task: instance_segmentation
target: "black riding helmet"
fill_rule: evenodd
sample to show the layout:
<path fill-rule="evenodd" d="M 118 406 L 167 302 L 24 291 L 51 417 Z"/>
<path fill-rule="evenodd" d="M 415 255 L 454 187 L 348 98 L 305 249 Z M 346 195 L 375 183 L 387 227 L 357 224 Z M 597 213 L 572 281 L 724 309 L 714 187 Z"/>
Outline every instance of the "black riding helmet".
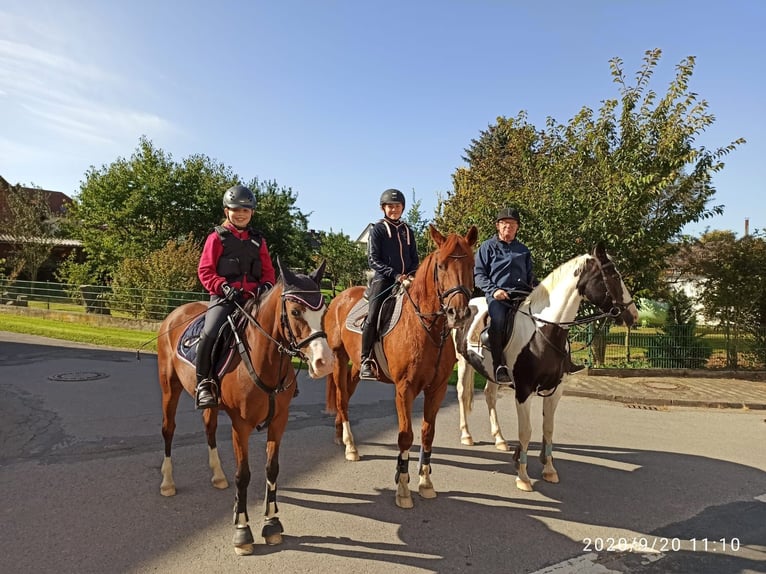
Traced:
<path fill-rule="evenodd" d="M 406 205 L 404 194 L 400 191 L 392 188 L 384 191 L 380 198 L 380 205 L 382 206 L 386 204 L 397 203 L 401 203 L 404 208 Z"/>
<path fill-rule="evenodd" d="M 496 223 L 504 219 L 511 219 L 517 221 L 520 225 L 520 216 L 518 210 L 514 208 L 510 208 L 506 207 L 499 211 L 496 217 Z"/>
<path fill-rule="evenodd" d="M 240 185 L 236 185 L 226 190 L 223 197 L 223 208 L 246 208 L 254 210 L 255 208 L 255 198 L 253 192 L 247 187 Z"/>

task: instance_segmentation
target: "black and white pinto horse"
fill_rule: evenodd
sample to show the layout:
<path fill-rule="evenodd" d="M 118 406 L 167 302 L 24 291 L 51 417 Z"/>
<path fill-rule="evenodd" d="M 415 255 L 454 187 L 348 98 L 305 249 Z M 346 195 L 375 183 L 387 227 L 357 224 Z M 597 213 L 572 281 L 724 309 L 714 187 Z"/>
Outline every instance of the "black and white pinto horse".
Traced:
<path fill-rule="evenodd" d="M 544 466 L 542 476 L 545 481 L 559 483 L 558 474 L 553 465 L 552 450 L 555 411 L 562 394 L 561 380 L 570 363 L 569 354 L 568 329 L 572 325 L 607 317 L 630 326 L 637 321 L 638 311 L 620 275 L 603 247 L 599 244 L 592 253 L 575 257 L 552 271 L 520 305 L 516 315 L 512 336 L 504 348 L 505 359 L 514 379 L 519 441 L 514 457 L 518 468 L 516 484 L 519 489 L 531 492 L 532 484 L 527 472 L 527 452 L 532 433 L 530 417 L 530 396 L 536 394 L 543 397 L 543 437 L 540 459 Z M 467 424 L 467 415 L 472 409 L 474 372 L 478 371 L 488 379 L 484 391 L 489 412 L 491 431 L 498 449 L 509 450 L 498 423 L 496 407 L 498 385 L 492 379 L 492 361 L 490 351 L 480 343 L 480 336 L 488 321 L 486 298 L 473 298 L 470 303 L 475 313 L 469 326 L 455 329 L 454 335 L 458 356 L 457 390 L 460 407 L 461 443 L 473 446 L 473 440 Z M 574 321 L 583 299 L 592 302 L 602 312 L 582 320 Z"/>

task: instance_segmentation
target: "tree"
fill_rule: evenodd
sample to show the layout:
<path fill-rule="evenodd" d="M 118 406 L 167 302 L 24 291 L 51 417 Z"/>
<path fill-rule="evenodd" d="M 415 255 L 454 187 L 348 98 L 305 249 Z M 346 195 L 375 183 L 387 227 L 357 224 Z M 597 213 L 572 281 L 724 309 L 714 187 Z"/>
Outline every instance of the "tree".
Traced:
<path fill-rule="evenodd" d="M 353 241 L 346 235 L 341 232 L 336 234 L 331 230 L 327 232 L 320 232 L 321 238 L 319 251 L 317 259 L 318 264 L 323 258 L 327 264 L 325 277 L 329 277 L 332 283 L 332 293 L 334 298 L 337 291 L 356 285 L 365 284 L 365 272 L 368 267 L 366 252 L 364 247 Z"/>
<path fill-rule="evenodd" d="M 151 141 L 142 136 L 138 147 L 130 159 L 119 158 L 109 165 L 97 169 L 93 167 L 87 172 L 68 219 L 70 234 L 82 241 L 86 262 L 79 264 L 71 262 L 61 268 L 60 276 L 70 283 L 93 282 L 102 284 L 112 279 L 121 262 L 127 259 L 141 259 L 162 248 L 170 241 L 181 241 L 190 236 L 192 241 L 201 244 L 216 224 L 223 221 L 222 198 L 224 190 L 242 181 L 230 168 L 203 155 L 193 155 L 179 163 L 174 161 L 170 155 L 154 147 Z M 263 231 L 269 244 L 288 266 L 301 266 L 309 259 L 306 237 L 306 217 L 294 207 L 295 197 L 291 190 L 280 189 L 275 182 L 261 183 L 256 177 L 250 185 L 259 203 L 252 223 Z"/>
<path fill-rule="evenodd" d="M 737 368 L 739 361 L 738 344 L 741 330 L 755 339 L 757 349 L 766 349 L 766 277 L 766 237 L 757 232 L 739 239 L 731 231 L 713 231 L 705 234 L 697 240 L 688 240 L 675 260 L 680 272 L 688 276 L 696 277 L 699 284 L 699 301 L 703 307 L 706 318 L 720 323 L 727 339 L 727 363 L 730 368 Z M 754 356 L 755 360 L 761 363 L 766 362 L 766 356 Z"/>
<path fill-rule="evenodd" d="M 412 229 L 416 240 L 419 259 L 421 261 L 435 248 L 430 237 L 429 226 L 429 221 L 425 219 L 421 208 L 422 200 L 417 200 L 413 189 L 412 198 L 412 202 L 403 219 Z"/>
<path fill-rule="evenodd" d="M 15 242 L 6 262 L 10 269 L 8 279 L 12 281 L 25 272 L 31 281 L 35 281 L 39 270 L 51 254 L 54 244 L 53 239 L 56 235 L 53 213 L 48 202 L 48 193 L 40 188 L 16 185 L 7 187 L 6 203 L 7 209 L 0 223 L 4 232 L 13 237 Z"/>
<path fill-rule="evenodd" d="M 657 336 L 653 344 L 647 350 L 647 358 L 652 367 L 665 368 L 688 368 L 699 369 L 705 366 L 712 353 L 712 346 L 701 337 L 695 334 L 696 326 L 695 312 L 692 301 L 683 290 L 673 290 L 670 295 L 666 320 L 661 334 Z"/>
<path fill-rule="evenodd" d="M 297 197 L 291 188 L 279 187 L 276 181 L 262 181 L 255 177 L 247 185 L 253 192 L 256 199 L 256 208 L 252 221 L 253 227 L 261 230 L 264 235 L 275 265 L 278 257 L 283 265 L 295 268 L 308 269 L 312 263 L 312 252 L 308 227 L 308 217 L 296 207 Z"/>
<path fill-rule="evenodd" d="M 128 258 L 122 261 L 114 274 L 109 300 L 118 308 L 134 310 L 136 314 L 148 319 L 162 319 L 174 308 L 183 302 L 180 292 L 203 291 L 196 274 L 201 248 L 190 235 L 182 241 L 171 240 L 161 249 L 154 251 L 144 258 Z"/>
<path fill-rule="evenodd" d="M 714 150 L 694 146 L 695 138 L 714 122 L 714 116 L 707 111 L 708 104 L 688 88 L 695 62 L 694 56 L 681 61 L 665 95 L 660 97 L 648 86 L 661 55 L 661 50 L 648 51 L 632 86 L 626 80 L 619 57 L 610 61 L 612 78 L 620 90 L 620 99 L 605 99 L 597 115 L 586 106 L 565 126 L 548 117 L 544 131 L 529 124 L 523 111 L 515 118 L 500 117 L 466 149 L 466 166 L 453 173 L 453 190 L 437 205 L 437 225 L 456 232 L 468 223 L 476 224 L 484 238 L 494 233 L 494 215 L 500 206 L 516 206 L 524 219 L 519 236 L 533 251 L 538 276 L 543 276 L 562 262 L 587 251 L 598 241 L 605 241 L 635 296 L 659 290 L 666 256 L 674 251 L 673 241 L 687 223 L 699 221 L 722 211 L 722 206 L 707 206 L 716 191 L 711 183 L 712 174 L 724 168 L 723 157 L 745 141 L 741 139 Z"/>

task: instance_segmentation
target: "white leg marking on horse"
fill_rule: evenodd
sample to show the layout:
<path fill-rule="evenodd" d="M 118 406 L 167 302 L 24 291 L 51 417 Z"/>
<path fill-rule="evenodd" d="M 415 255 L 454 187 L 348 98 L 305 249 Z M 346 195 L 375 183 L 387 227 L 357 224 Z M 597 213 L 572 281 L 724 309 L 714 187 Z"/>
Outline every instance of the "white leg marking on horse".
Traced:
<path fill-rule="evenodd" d="M 544 465 L 542 477 L 546 482 L 559 483 L 559 476 L 553 464 L 552 450 L 553 440 L 555 412 L 560 399 L 563 393 L 563 388 L 561 383 L 553 394 L 543 399 L 543 453 Z M 546 448 L 549 452 L 545 452 Z"/>
<path fill-rule="evenodd" d="M 214 487 L 218 489 L 226 489 L 229 485 L 224 473 L 222 467 L 217 448 L 209 448 L 209 466 L 212 471 L 212 475 L 211 482 Z"/>
<path fill-rule="evenodd" d="M 360 456 L 356 447 L 353 435 L 350 426 L 350 422 L 347 421 L 342 423 L 343 435 L 343 443 L 345 446 L 345 459 L 351 461 L 356 461 L 360 460 Z"/>
<path fill-rule="evenodd" d="M 461 444 L 469 446 L 473 446 L 474 442 L 468 427 L 467 418 L 472 409 L 473 398 L 474 370 L 460 354 L 458 354 L 458 366 L 457 373 L 456 390 L 459 401 L 460 429 L 461 433 Z"/>
<path fill-rule="evenodd" d="M 409 472 L 399 474 L 399 479 L 397 483 L 396 504 L 398 507 L 408 509 L 413 508 L 414 504 L 408 484 L 410 479 Z M 401 452 L 401 458 L 407 462 L 409 459 L 409 451 Z"/>
<path fill-rule="evenodd" d="M 527 452 L 532 433 L 530 413 L 531 409 L 532 397 L 528 397 L 522 405 L 516 400 L 520 449 L 520 458 L 518 473 L 516 480 L 516 486 L 521 490 L 529 492 L 533 490 L 531 481 L 527 472 Z"/>
<path fill-rule="evenodd" d="M 510 448 L 501 431 L 496 407 L 497 403 L 498 385 L 488 380 L 484 390 L 485 399 L 488 407 L 491 433 L 495 443 L 495 447 L 499 450 L 508 451 Z"/>
<path fill-rule="evenodd" d="M 162 496 L 172 496 L 176 494 L 176 487 L 173 478 L 173 465 L 170 457 L 165 456 L 161 468 L 162 480 L 160 490 Z"/>

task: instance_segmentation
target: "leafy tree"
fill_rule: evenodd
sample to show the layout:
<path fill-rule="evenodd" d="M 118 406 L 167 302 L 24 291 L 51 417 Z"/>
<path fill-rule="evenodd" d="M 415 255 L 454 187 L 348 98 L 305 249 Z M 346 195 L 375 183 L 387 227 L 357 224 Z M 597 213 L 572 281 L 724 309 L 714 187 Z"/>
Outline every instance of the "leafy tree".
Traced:
<path fill-rule="evenodd" d="M 203 290 L 196 276 L 200 253 L 200 248 L 191 235 L 181 241 L 171 240 L 162 248 L 151 253 L 145 258 L 128 258 L 122 261 L 115 272 L 111 288 L 110 302 L 115 308 L 132 310 L 136 314 L 148 319 L 161 319 L 174 308 L 185 301 L 186 292 Z"/>
<path fill-rule="evenodd" d="M 682 60 L 664 96 L 660 96 L 648 86 L 662 54 L 660 50 L 648 51 L 632 85 L 626 80 L 619 57 L 610 61 L 612 76 L 620 91 L 620 99 L 605 99 L 598 113 L 585 106 L 566 126 L 549 117 L 542 131 L 528 123 L 525 111 L 514 118 L 501 117 L 470 144 L 464 158 L 468 165 L 453 173 L 453 188 L 437 207 L 436 225 L 455 232 L 469 223 L 476 224 L 484 238 L 494 233 L 493 217 L 500 206 L 516 206 L 524 219 L 518 237 L 532 249 L 538 276 L 544 276 L 563 261 L 589 250 L 598 240 L 606 242 L 635 296 L 660 290 L 665 259 L 674 249 L 673 241 L 685 225 L 721 213 L 722 206 L 707 206 L 715 192 L 710 177 L 724 167 L 723 157 L 745 141 L 741 139 L 713 150 L 694 145 L 696 137 L 715 121 L 705 100 L 700 100 L 689 86 L 696 58 Z"/>
<path fill-rule="evenodd" d="M 342 233 L 335 233 L 331 230 L 327 232 L 320 232 L 321 238 L 319 252 L 317 258 L 317 263 L 324 259 L 327 265 L 325 276 L 330 278 L 332 285 L 333 298 L 337 291 L 356 285 L 365 284 L 365 272 L 368 267 L 366 252 L 364 247 L 350 239 L 350 237 Z"/>
<path fill-rule="evenodd" d="M 8 279 L 12 281 L 24 272 L 33 282 L 37 277 L 37 273 L 52 252 L 56 231 L 53 214 L 48 203 L 48 193 L 40 188 L 16 185 L 7 187 L 6 202 L 7 209 L 0 221 L 0 225 L 4 231 L 15 239 L 6 262 L 9 269 Z"/>
<path fill-rule="evenodd" d="M 312 252 L 308 227 L 308 216 L 304 214 L 296 207 L 297 197 L 291 188 L 279 187 L 276 181 L 264 181 L 254 178 L 247 185 L 254 193 L 256 200 L 256 208 L 251 224 L 263 232 L 275 265 L 278 257 L 283 265 L 295 268 L 308 269 L 312 263 Z"/>
<path fill-rule="evenodd" d="M 127 259 L 141 259 L 162 248 L 170 241 L 179 241 L 190 236 L 192 241 L 201 244 L 214 225 L 223 220 L 222 197 L 225 189 L 242 181 L 230 168 L 203 155 L 193 155 L 179 163 L 174 161 L 170 155 L 154 147 L 151 141 L 143 137 L 130 159 L 119 158 L 109 165 L 97 169 L 93 167 L 87 172 L 68 220 L 71 235 L 84 242 L 85 263 L 70 262 L 61 268 L 60 277 L 71 284 L 84 282 L 105 283 L 112 279 L 121 262 Z M 306 216 L 294 207 L 295 197 L 291 190 L 278 188 L 275 182 L 263 182 L 253 178 L 250 186 L 258 200 L 258 208 L 252 222 L 263 231 L 270 246 L 289 266 L 302 266 L 308 259 L 308 245 L 306 239 Z"/>
<path fill-rule="evenodd" d="M 704 308 L 706 318 L 721 323 L 727 339 L 727 363 L 730 368 L 738 368 L 738 352 L 737 343 L 741 338 L 741 331 L 755 338 L 755 348 L 763 350 L 753 358 L 760 363 L 765 362 L 766 336 L 766 237 L 757 232 L 739 239 L 731 231 L 713 231 L 705 234 L 697 240 L 687 241 L 675 261 L 677 266 L 685 275 L 695 277 L 699 285 L 699 301 Z"/>
<path fill-rule="evenodd" d="M 412 198 L 412 203 L 403 218 L 406 223 L 412 228 L 417 244 L 419 260 L 422 261 L 435 247 L 432 243 L 429 230 L 429 221 L 425 218 L 421 209 L 422 201 L 417 199 L 413 189 Z"/>

